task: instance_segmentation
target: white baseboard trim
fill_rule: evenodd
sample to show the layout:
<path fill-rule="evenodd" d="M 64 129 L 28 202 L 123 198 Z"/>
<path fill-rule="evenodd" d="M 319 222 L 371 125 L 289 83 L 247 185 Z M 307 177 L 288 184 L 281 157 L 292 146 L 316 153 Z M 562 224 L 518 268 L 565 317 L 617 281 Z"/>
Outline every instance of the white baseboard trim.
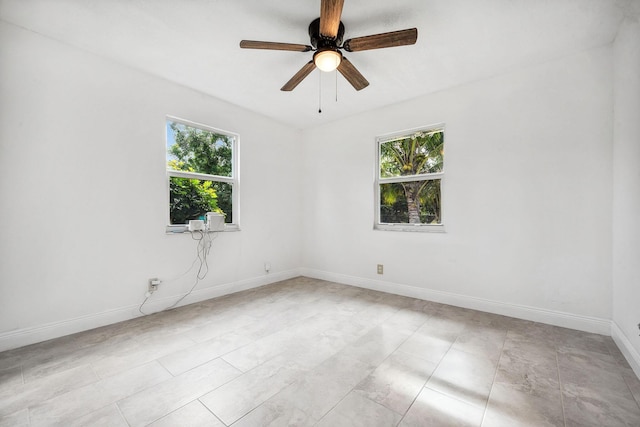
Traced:
<path fill-rule="evenodd" d="M 377 280 L 369 279 L 306 268 L 299 270 L 303 276 L 394 294 L 477 310 L 512 317 L 588 332 L 611 336 L 611 324 L 610 320 L 520 305 L 507 303 L 441 291 Z"/>
<path fill-rule="evenodd" d="M 230 283 L 213 286 L 195 290 L 175 307 L 178 307 L 230 294 L 263 286 L 296 277 L 301 275 L 299 269 L 294 269 L 276 273 L 271 273 L 261 276 Z M 143 311 L 147 314 L 152 314 L 155 312 L 161 311 L 172 305 L 182 295 L 174 295 L 153 300 L 149 300 L 144 306 Z M 134 317 L 139 316 L 138 305 L 136 304 L 135 309 Z"/>
<path fill-rule="evenodd" d="M 0 352 L 92 329 L 127 320 L 140 316 L 138 309 L 140 303 L 137 304 L 46 324 L 0 333 Z M 262 286 L 300 276 L 299 268 L 287 271 L 267 274 L 262 276 L 195 290 L 176 306 L 178 307 L 213 298 Z M 155 300 L 149 300 L 145 305 L 145 313 L 152 313 L 163 309 L 169 306 L 182 295 L 175 295 Z"/>
<path fill-rule="evenodd" d="M 177 306 L 182 306 L 209 299 L 262 286 L 296 277 L 300 275 L 373 290 L 416 298 L 533 321 L 589 332 L 612 336 L 638 376 L 640 376 L 640 356 L 616 324 L 609 320 L 495 301 L 474 297 L 377 280 L 369 279 L 312 269 L 303 268 L 285 271 L 195 290 Z M 127 320 L 140 316 L 138 310 L 139 304 L 128 306 L 66 320 L 0 333 L 0 351 L 7 350 Z M 150 301 L 145 304 L 145 312 L 152 313 L 170 306 L 181 294 Z"/>
<path fill-rule="evenodd" d="M 636 350 L 623 332 L 619 327 L 615 321 L 612 321 L 611 334 L 614 341 L 623 354 L 638 378 L 640 378 L 640 354 Z"/>

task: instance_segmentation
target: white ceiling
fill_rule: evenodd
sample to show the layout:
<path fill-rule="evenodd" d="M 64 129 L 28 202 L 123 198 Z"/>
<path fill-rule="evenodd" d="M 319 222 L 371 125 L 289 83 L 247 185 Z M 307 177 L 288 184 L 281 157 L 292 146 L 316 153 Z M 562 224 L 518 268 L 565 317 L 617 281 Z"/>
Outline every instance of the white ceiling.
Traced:
<path fill-rule="evenodd" d="M 291 93 L 278 90 L 311 58 L 312 53 L 239 49 L 238 43 L 243 39 L 309 44 L 307 29 L 310 22 L 319 16 L 319 0 L 0 0 L 0 19 L 110 59 L 164 78 L 262 114 L 297 128 L 308 128 L 333 120 L 573 53 L 612 42 L 626 9 L 634 0 L 346 0 L 341 21 L 346 26 L 345 39 L 383 32 L 418 27 L 417 45 L 346 54 L 371 85 L 358 93 L 338 74 L 336 103 L 336 73 L 322 73 L 322 114 L 318 114 L 320 73 L 317 69 Z"/>

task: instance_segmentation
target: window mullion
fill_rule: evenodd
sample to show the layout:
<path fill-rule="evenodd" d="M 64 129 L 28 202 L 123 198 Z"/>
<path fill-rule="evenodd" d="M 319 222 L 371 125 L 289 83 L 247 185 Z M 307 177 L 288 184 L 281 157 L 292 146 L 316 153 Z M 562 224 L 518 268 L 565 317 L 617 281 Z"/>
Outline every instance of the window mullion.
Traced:
<path fill-rule="evenodd" d="M 179 171 L 167 169 L 168 176 L 183 178 L 204 180 L 211 181 L 223 182 L 228 183 L 234 183 L 234 179 L 232 178 L 193 172 Z"/>
<path fill-rule="evenodd" d="M 432 174 L 409 175 L 404 176 L 392 177 L 379 178 L 378 181 L 380 184 L 389 183 L 412 182 L 415 181 L 421 181 L 441 179 L 444 175 L 444 173 L 430 173 Z"/>

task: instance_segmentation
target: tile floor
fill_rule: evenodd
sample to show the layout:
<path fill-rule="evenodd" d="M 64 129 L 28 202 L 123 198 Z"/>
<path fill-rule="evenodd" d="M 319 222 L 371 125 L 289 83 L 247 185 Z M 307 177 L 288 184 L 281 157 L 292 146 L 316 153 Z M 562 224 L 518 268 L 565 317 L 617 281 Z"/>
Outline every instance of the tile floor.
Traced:
<path fill-rule="evenodd" d="M 0 426 L 227 426 L 240 427 L 271 426 L 566 426 L 640 426 L 640 383 L 609 336 L 597 335 L 305 278 L 297 278 L 269 286 L 1 353 L 0 358 Z"/>

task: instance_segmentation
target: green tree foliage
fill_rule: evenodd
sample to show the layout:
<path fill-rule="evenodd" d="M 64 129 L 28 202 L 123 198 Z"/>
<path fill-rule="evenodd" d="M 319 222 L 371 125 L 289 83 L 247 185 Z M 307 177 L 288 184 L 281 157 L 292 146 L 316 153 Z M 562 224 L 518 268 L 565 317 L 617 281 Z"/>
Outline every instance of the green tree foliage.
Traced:
<path fill-rule="evenodd" d="M 170 126 L 174 133 L 175 143 L 169 149 L 169 153 L 178 160 L 184 163 L 185 170 L 192 170 L 199 173 L 227 177 L 232 176 L 232 158 L 233 140 L 230 136 L 188 126 L 173 122 Z"/>
<path fill-rule="evenodd" d="M 187 171 L 225 177 L 232 177 L 233 157 L 232 159 L 233 139 L 229 136 L 172 122 L 170 126 L 174 134 L 175 143 L 168 148 L 168 155 L 173 158 L 168 161 L 168 167 L 174 170 Z M 172 177 L 170 181 L 170 208 L 171 224 L 182 224 L 191 219 L 204 217 L 207 212 L 219 212 L 225 214 L 225 222 L 232 222 L 232 186 L 227 183 L 194 179 Z"/>
<path fill-rule="evenodd" d="M 221 212 L 217 205 L 217 196 L 216 192 L 212 187 L 212 181 L 204 181 L 193 179 L 177 177 L 170 177 L 170 215 L 172 224 L 185 224 L 191 219 L 204 219 L 206 212 Z"/>
<path fill-rule="evenodd" d="M 382 177 L 392 177 L 418 175 L 441 172 L 443 165 L 443 131 L 432 131 L 430 132 L 417 132 L 407 137 L 386 142 L 381 144 L 380 173 Z M 381 184 L 381 221 L 388 223 L 440 223 L 440 180 L 427 180 L 385 184 Z"/>

